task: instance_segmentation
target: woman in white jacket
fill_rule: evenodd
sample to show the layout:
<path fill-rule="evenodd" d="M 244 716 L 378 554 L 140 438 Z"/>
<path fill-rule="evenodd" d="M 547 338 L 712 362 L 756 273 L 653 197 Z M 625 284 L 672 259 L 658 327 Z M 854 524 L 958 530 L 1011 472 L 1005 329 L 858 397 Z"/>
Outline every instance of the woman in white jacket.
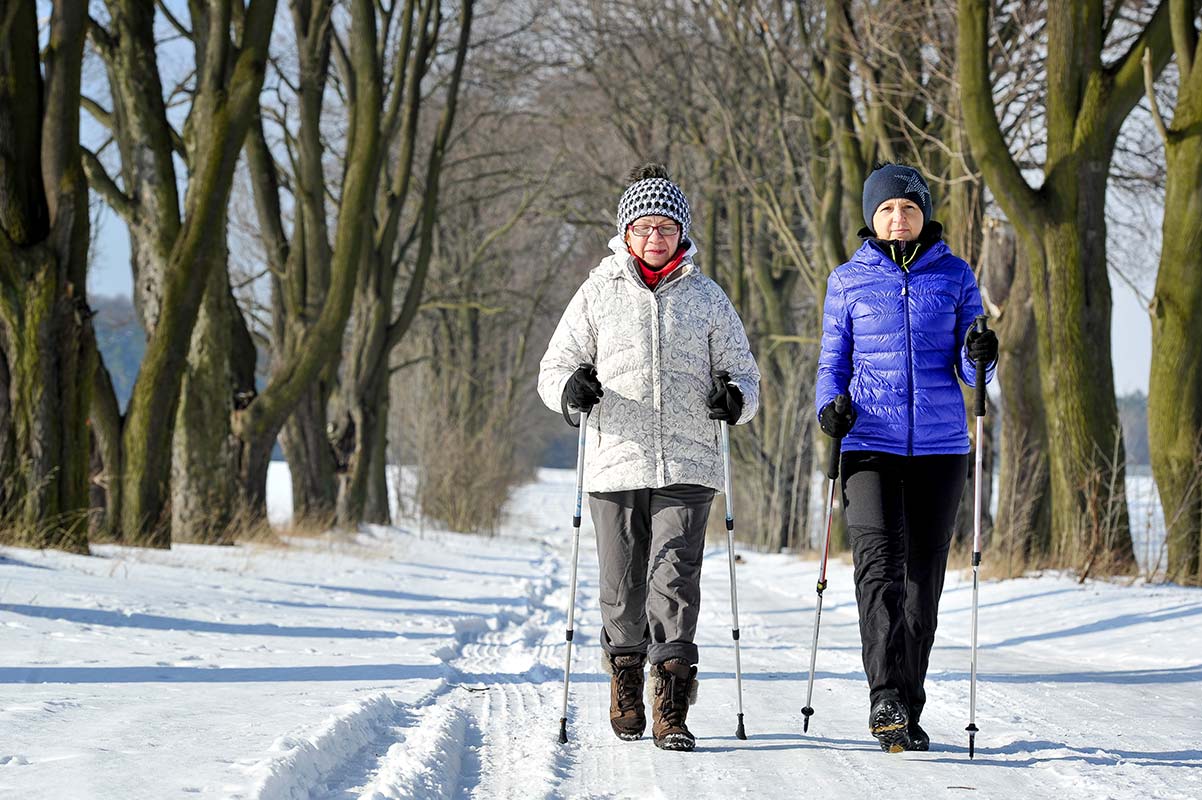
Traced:
<path fill-rule="evenodd" d="M 706 523 L 715 491 L 724 488 L 717 420 L 735 424 L 748 422 L 758 410 L 759 372 L 740 318 L 722 289 L 694 266 L 695 247 L 688 238 L 690 215 L 687 199 L 661 164 L 647 164 L 635 170 L 617 208 L 617 234 L 609 243 L 613 253 L 593 269 L 564 312 L 540 365 L 539 394 L 548 408 L 589 410 L 585 478 L 596 533 L 601 576 L 602 643 L 611 677 L 611 725 L 616 735 L 626 740 L 640 739 L 646 724 L 643 697 L 645 663 L 651 662 L 654 740 L 663 749 L 693 750 L 694 738 L 686 726 L 687 707 L 695 693 L 698 651 L 694 641 L 700 598 L 700 573 Z"/>

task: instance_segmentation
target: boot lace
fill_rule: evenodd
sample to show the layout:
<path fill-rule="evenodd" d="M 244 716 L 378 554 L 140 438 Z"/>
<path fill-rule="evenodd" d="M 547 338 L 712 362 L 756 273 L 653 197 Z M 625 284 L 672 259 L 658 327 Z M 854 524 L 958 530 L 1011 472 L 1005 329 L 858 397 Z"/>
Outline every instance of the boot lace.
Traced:
<path fill-rule="evenodd" d="M 667 678 L 660 683 L 661 703 L 661 717 L 665 723 L 673 727 L 681 727 L 683 723 L 688 703 L 689 680 L 670 671 L 663 670 Z"/>
<path fill-rule="evenodd" d="M 618 703 L 621 710 L 625 711 L 636 707 L 640 699 L 641 691 L 638 678 L 642 675 L 642 664 L 616 668 Z"/>

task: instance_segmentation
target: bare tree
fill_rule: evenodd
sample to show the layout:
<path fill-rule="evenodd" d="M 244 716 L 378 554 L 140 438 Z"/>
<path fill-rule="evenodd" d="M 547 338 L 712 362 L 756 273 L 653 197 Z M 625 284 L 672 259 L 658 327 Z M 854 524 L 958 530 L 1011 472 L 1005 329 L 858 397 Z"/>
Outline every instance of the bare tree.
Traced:
<path fill-rule="evenodd" d="M 275 439 L 290 417 L 296 420 L 287 439 L 293 470 L 295 512 L 330 514 L 333 497 L 333 463 L 325 433 L 325 401 L 329 397 L 357 280 L 367 249 L 372 205 L 380 178 L 384 77 L 382 48 L 389 46 L 388 15 L 381 35 L 376 5 L 369 0 L 350 2 L 349 47 L 338 37 L 333 0 L 293 0 L 292 8 L 301 66 L 295 93 L 300 99 L 296 137 L 286 127 L 283 132 L 294 167 L 284 172 L 269 147 L 260 116 L 248 140 L 247 150 L 263 242 L 272 276 L 275 362 L 269 386 L 234 414 L 232 427 L 239 444 L 238 473 L 241 496 L 236 501 L 252 517 L 265 517 L 266 471 Z M 331 239 L 326 202 L 328 193 L 321 122 L 330 53 L 337 54 L 347 119 L 346 148 L 342 157 L 336 218 Z M 291 235 L 287 234 L 280 187 L 287 184 L 295 210 Z"/>
<path fill-rule="evenodd" d="M 110 176 L 94 153 L 84 152 L 89 183 L 130 226 L 135 282 L 135 300 L 148 334 L 147 348 L 124 419 L 112 417 L 113 404 L 97 405 L 94 419 L 107 441 L 121 440 L 120 479 L 110 477 L 107 513 L 125 542 L 167 547 L 171 539 L 166 512 L 173 437 L 181 385 L 193 331 L 212 271 L 224 261 L 224 228 L 226 207 L 236 161 L 259 95 L 276 0 L 252 0 L 244 12 L 230 0 L 195 1 L 189 6 L 197 66 L 192 101 L 182 135 L 169 122 L 157 60 L 153 3 L 142 0 L 107 0 L 108 25 L 92 19 L 88 37 L 106 63 L 114 108 L 107 111 L 94 102 L 86 104 L 101 123 L 109 125 L 121 151 L 121 186 Z M 190 175 L 181 205 L 174 161 L 180 155 Z"/>
<path fill-rule="evenodd" d="M 1102 0 L 1047 5 L 1046 145 L 1043 162 L 1044 182 L 1037 190 L 1028 184 L 998 124 L 988 63 L 989 4 L 983 0 L 959 0 L 960 89 L 968 139 L 987 184 L 1017 230 L 1023 258 L 1031 272 L 1038 334 L 1042 396 L 1048 419 L 1053 545 L 1060 553 L 1079 554 L 1095 541 L 1118 567 L 1134 564 L 1126 507 L 1124 470 L 1110 355 L 1111 298 L 1106 256 L 1105 191 L 1119 128 L 1141 96 L 1140 53 L 1149 45 L 1162 54 L 1154 66 L 1158 72 L 1167 63 L 1170 30 L 1167 0 L 1158 4 L 1150 19 L 1136 30 L 1124 54 L 1110 63 L 1103 63 L 1103 50 L 1118 15 L 1106 15 Z"/>
<path fill-rule="evenodd" d="M 44 60 L 40 56 L 36 4 L 31 0 L 0 5 L 0 156 L 0 391 L 0 515 L 15 532 L 17 542 L 39 547 L 51 546 L 86 552 L 89 454 L 87 419 L 96 354 L 85 296 L 89 222 L 87 188 L 82 169 L 79 142 L 79 99 L 86 12 L 81 3 L 64 0 L 54 2 Z"/>
<path fill-rule="evenodd" d="M 455 120 L 461 81 L 471 38 L 474 2 L 461 1 L 452 62 L 441 99 L 441 112 L 425 154 L 424 176 L 415 180 L 422 108 L 434 105 L 434 99 L 423 95 L 423 83 L 430 71 L 443 30 L 442 4 L 428 0 L 416 6 L 411 2 L 404 20 L 402 42 L 393 64 L 393 95 L 383 125 L 390 141 L 395 141 L 396 155 L 379 163 L 382 179 L 376 202 L 378 222 L 369 229 L 371 238 L 356 296 L 357 313 L 351 337 L 349 363 L 340 403 L 350 441 L 341 459 L 345 476 L 339 483 L 337 518 L 342 524 L 389 521 L 384 467 L 387 442 L 390 355 L 411 328 L 424 293 L 434 246 L 442 170 Z M 394 315 L 394 300 L 401 266 L 411 266 L 402 300 Z"/>

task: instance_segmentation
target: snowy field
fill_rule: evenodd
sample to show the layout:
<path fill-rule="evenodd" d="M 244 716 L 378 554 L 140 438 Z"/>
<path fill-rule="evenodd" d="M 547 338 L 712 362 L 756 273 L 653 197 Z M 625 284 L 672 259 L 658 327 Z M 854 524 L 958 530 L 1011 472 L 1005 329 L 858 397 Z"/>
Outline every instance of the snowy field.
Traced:
<path fill-rule="evenodd" d="M 699 744 L 694 754 L 660 752 L 649 741 L 621 742 L 608 731 L 606 678 L 599 669 L 596 559 L 587 520 L 583 538 L 569 745 L 557 744 L 569 559 L 573 473 L 544 470 L 541 481 L 520 491 L 504 534 L 493 538 L 375 527 L 351 537 L 294 539 L 284 548 L 178 546 L 167 552 L 101 546 L 94 557 L 0 548 L 0 798 L 674 798 L 785 797 L 862 798 L 1201 798 L 1202 782 L 1202 590 L 1076 581 L 1055 576 L 982 584 L 976 760 L 967 757 L 970 576 L 949 575 L 923 720 L 933 739 L 932 752 L 884 755 L 866 733 L 867 703 L 849 566 L 834 564 L 826 597 L 811 732 L 801 733 L 817 564 L 783 555 L 748 554 L 738 573 L 747 741 L 735 739 L 735 687 L 725 549 L 707 550 L 701 629 L 700 697 L 689 718 Z M 273 517 L 286 492 L 273 471 Z"/>

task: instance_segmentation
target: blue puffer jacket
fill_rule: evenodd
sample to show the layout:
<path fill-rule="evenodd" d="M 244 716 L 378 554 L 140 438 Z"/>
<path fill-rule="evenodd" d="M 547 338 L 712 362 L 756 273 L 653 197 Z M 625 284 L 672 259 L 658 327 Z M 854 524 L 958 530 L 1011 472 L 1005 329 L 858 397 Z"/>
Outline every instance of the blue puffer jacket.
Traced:
<path fill-rule="evenodd" d="M 849 260 L 829 276 L 823 316 L 823 333 L 816 388 L 816 408 L 819 412 L 839 394 L 849 393 L 858 417 L 842 444 L 843 450 L 871 450 L 903 455 L 963 454 L 970 451 L 965 407 L 957 377 L 974 386 L 976 370 L 964 347 L 965 335 L 983 306 L 972 270 L 941 241 L 934 242 L 904 270 L 872 242 L 866 241 Z M 985 379 L 991 380 L 994 366 L 990 364 Z"/>

